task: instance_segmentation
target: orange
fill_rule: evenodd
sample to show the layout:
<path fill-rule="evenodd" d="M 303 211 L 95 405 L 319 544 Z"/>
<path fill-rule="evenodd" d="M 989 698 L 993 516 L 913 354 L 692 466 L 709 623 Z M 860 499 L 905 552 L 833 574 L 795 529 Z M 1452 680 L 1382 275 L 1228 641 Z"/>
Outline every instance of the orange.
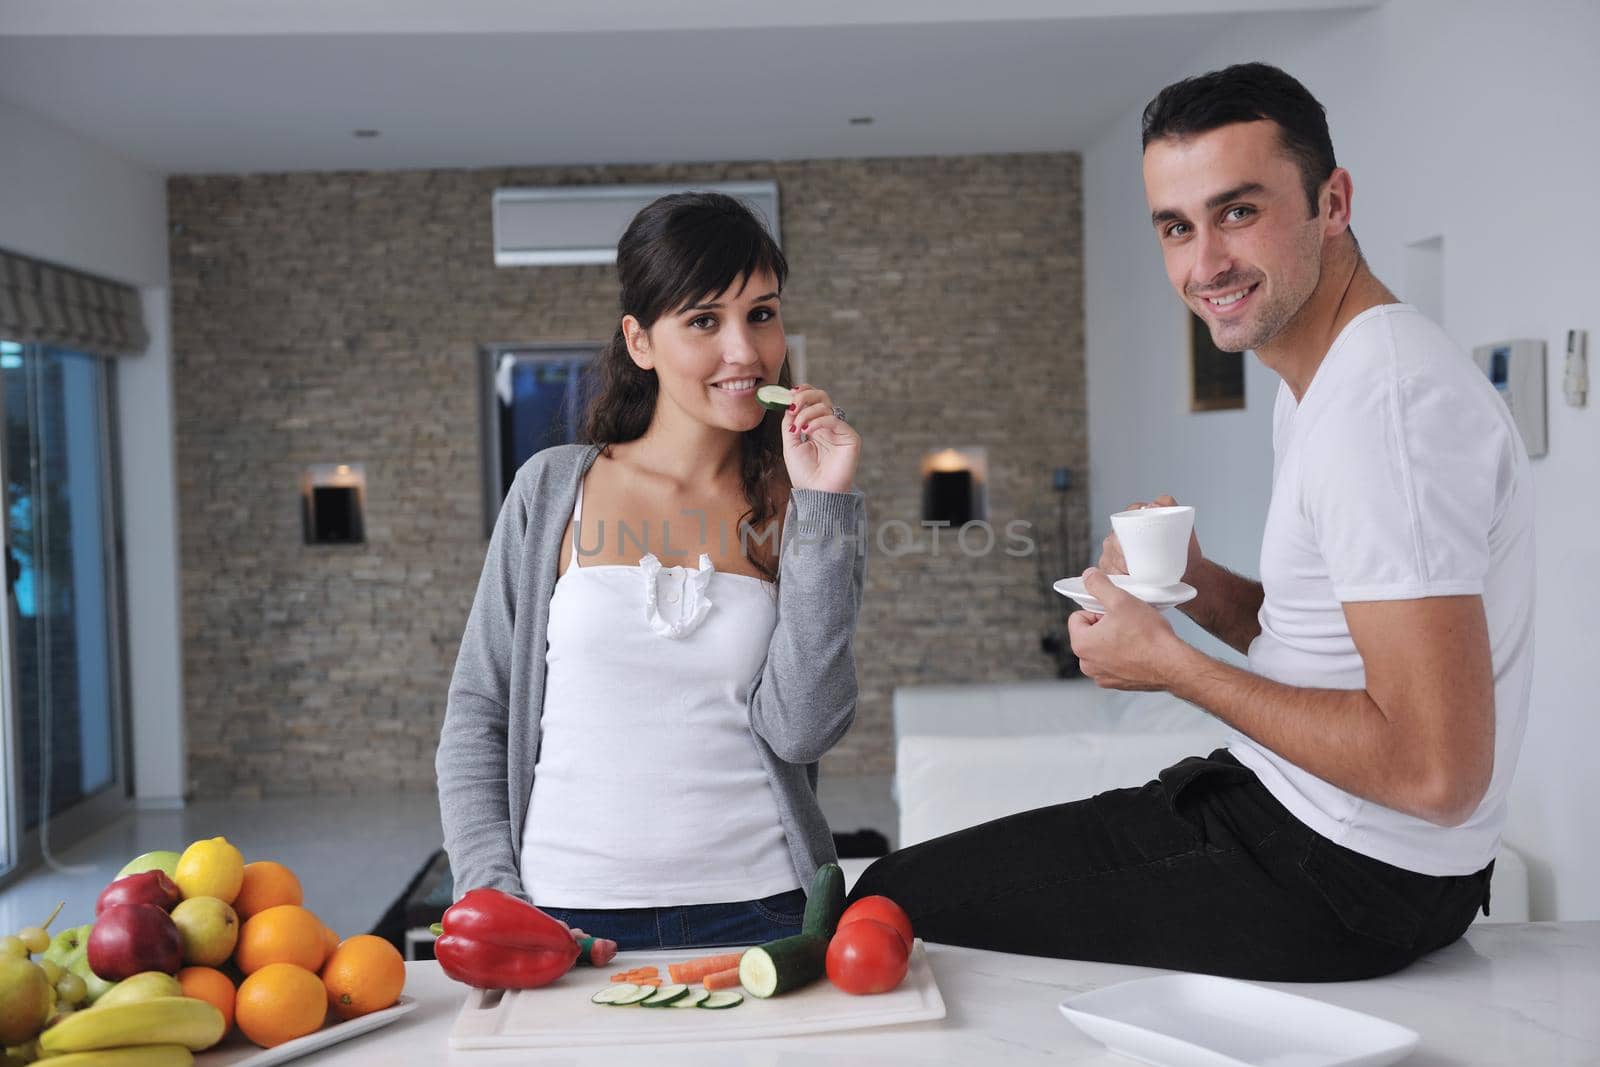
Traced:
<path fill-rule="evenodd" d="M 288 867 L 273 861 L 256 861 L 244 865 L 242 886 L 232 905 L 242 921 L 270 907 L 286 904 L 303 905 L 303 890 L 297 877 Z"/>
<path fill-rule="evenodd" d="M 398 999 L 404 986 L 406 975 L 405 963 L 399 951 L 388 940 L 369 934 L 361 934 L 343 941 L 325 964 L 321 975 L 330 1008 L 340 1019 L 350 1019 L 392 1006 Z"/>
<path fill-rule="evenodd" d="M 331 928 L 324 926 L 324 941 L 328 957 L 330 958 L 341 942 L 340 938 Z"/>
<path fill-rule="evenodd" d="M 227 1028 L 231 1029 L 234 1019 L 236 992 L 234 984 L 225 974 L 215 968 L 200 966 L 182 968 L 175 976 L 186 996 L 204 1000 L 216 1007 L 223 1015 Z"/>
<path fill-rule="evenodd" d="M 320 969 L 328 954 L 324 934 L 324 926 L 314 913 L 301 906 L 285 904 L 268 908 L 242 922 L 233 961 L 247 977 L 269 964 L 286 963 L 314 972 Z"/>
<path fill-rule="evenodd" d="M 317 975 L 306 969 L 287 963 L 270 963 L 248 976 L 237 991 L 235 1015 L 239 1028 L 249 1040 L 264 1048 L 271 1048 L 314 1032 L 322 1027 L 327 1015 L 326 993 Z"/>

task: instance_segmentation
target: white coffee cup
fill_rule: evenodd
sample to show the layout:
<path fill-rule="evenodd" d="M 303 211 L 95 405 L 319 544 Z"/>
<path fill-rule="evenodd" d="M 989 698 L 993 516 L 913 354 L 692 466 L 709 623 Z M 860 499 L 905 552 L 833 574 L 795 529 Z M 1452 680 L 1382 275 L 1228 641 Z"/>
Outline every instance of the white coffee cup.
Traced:
<path fill-rule="evenodd" d="M 1188 545 L 1193 527 L 1195 508 L 1181 505 L 1139 508 L 1111 515 L 1111 523 L 1121 546 L 1129 577 L 1139 584 L 1164 587 L 1180 583 L 1187 567 Z"/>

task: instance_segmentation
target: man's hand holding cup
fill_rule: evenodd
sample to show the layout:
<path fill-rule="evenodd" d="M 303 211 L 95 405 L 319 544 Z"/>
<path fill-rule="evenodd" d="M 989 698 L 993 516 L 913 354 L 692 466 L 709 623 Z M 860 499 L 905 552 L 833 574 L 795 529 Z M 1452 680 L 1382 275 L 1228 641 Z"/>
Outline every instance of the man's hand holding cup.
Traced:
<path fill-rule="evenodd" d="M 1161 590 L 1180 583 L 1203 558 L 1193 531 L 1194 508 L 1180 505 L 1168 495 L 1147 504 L 1135 504 L 1111 517 L 1113 532 L 1105 539 L 1099 567 L 1084 571 L 1084 588 L 1105 608 L 1105 614 L 1077 611 L 1068 620 L 1069 637 L 1084 673 L 1102 687 L 1129 690 L 1164 690 L 1190 647 L 1180 640 L 1160 612 L 1126 589 L 1111 581 L 1107 574 L 1125 575 L 1136 585 Z"/>

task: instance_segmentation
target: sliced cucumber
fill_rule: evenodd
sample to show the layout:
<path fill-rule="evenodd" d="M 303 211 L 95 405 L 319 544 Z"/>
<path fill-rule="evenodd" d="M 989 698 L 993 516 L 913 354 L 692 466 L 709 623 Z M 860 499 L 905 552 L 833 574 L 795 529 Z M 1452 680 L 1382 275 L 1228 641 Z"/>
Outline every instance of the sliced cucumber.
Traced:
<path fill-rule="evenodd" d="M 618 1003 L 619 998 L 630 995 L 637 991 L 640 987 L 632 983 L 620 983 L 609 986 L 593 995 L 591 1002 L 596 1004 L 611 1005 Z"/>
<path fill-rule="evenodd" d="M 800 934 L 747 950 L 741 957 L 739 972 L 740 984 L 754 996 L 765 999 L 814 982 L 824 975 L 828 937 L 812 934 Z"/>
<path fill-rule="evenodd" d="M 671 1002 L 670 1007 L 677 1008 L 692 1008 L 699 1005 L 712 995 L 712 991 L 701 988 L 691 988 L 686 995 Z"/>
<path fill-rule="evenodd" d="M 793 395 L 790 389 L 777 385 L 766 385 L 757 389 L 756 398 L 761 405 L 769 410 L 780 411 L 786 410 L 793 402 Z"/>
<path fill-rule="evenodd" d="M 807 901 L 802 926 L 802 933 L 830 939 L 836 931 L 838 922 L 846 906 L 845 880 L 841 869 L 837 863 L 827 863 L 818 868 Z"/>
<path fill-rule="evenodd" d="M 650 986 L 637 986 L 633 992 L 620 996 L 611 1003 L 617 1006 L 624 1006 L 638 1004 L 656 994 L 657 990 Z"/>
<path fill-rule="evenodd" d="M 659 1007 L 666 1006 L 686 996 L 690 991 L 686 984 L 667 984 L 655 991 L 651 996 L 640 1002 L 642 1007 Z"/>
<path fill-rule="evenodd" d="M 730 991 L 717 991 L 711 993 L 697 1004 L 699 1008 L 717 1010 L 735 1007 L 743 1003 L 744 998 L 741 994 Z"/>

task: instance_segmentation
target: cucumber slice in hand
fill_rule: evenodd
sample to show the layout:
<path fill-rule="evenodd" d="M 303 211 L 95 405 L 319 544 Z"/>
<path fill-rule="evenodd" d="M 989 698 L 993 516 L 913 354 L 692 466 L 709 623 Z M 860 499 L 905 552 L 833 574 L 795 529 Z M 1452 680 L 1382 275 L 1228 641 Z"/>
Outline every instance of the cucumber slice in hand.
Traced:
<path fill-rule="evenodd" d="M 785 387 L 776 385 L 768 385 L 757 388 L 756 397 L 761 405 L 769 410 L 780 411 L 786 410 L 793 402 L 793 394 L 791 390 Z"/>
<path fill-rule="evenodd" d="M 735 1007 L 743 1003 L 744 998 L 741 994 L 730 991 L 718 991 L 711 993 L 705 998 L 699 1002 L 698 1007 L 705 1009 L 717 1010 Z"/>

